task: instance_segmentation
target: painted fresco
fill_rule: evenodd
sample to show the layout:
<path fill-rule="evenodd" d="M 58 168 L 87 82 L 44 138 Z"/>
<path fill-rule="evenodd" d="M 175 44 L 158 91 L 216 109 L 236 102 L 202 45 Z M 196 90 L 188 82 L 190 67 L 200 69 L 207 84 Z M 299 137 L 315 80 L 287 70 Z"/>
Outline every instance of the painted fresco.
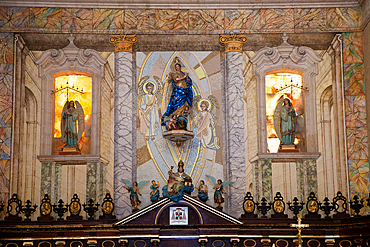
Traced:
<path fill-rule="evenodd" d="M 363 37 L 361 32 L 357 32 L 353 33 L 343 33 L 343 52 L 344 74 L 344 92 L 345 96 L 344 101 L 346 125 L 347 155 L 349 174 L 349 188 L 351 196 L 358 195 L 362 198 L 368 197 L 370 189 L 369 164 L 367 135 L 366 110 L 365 90 L 364 79 L 363 52 Z M 345 11 L 343 18 L 356 15 L 355 12 Z M 336 12 L 345 10 L 339 8 Z"/>
<path fill-rule="evenodd" d="M 11 155 L 12 133 L 12 107 L 13 97 L 12 99 L 13 91 L 13 46 L 13 34 L 5 33 L 0 33 L 0 179 L 0 202 L 6 203 L 9 197 L 9 193 L 10 185 L 9 181 L 10 177 L 10 163 Z"/>
<path fill-rule="evenodd" d="M 62 29 L 65 30 L 77 32 L 77 33 L 83 31 L 92 31 L 92 23 L 93 11 L 92 9 L 74 8 L 63 8 L 62 11 Z"/>
<path fill-rule="evenodd" d="M 221 101 L 221 89 L 220 56 L 219 52 L 155 52 L 145 53 L 139 52 L 136 57 L 137 67 L 138 88 L 137 153 L 137 181 L 154 180 L 159 182 L 161 188 L 166 184 L 169 169 L 173 165 L 175 170 L 180 159 L 185 163 L 185 172 L 192 177 L 194 186 L 198 186 L 203 179 L 212 191 L 212 187 L 205 175 L 211 175 L 217 178 L 223 178 L 222 153 L 222 118 L 220 109 Z M 183 73 L 188 72 L 193 84 L 193 103 L 187 129 L 194 131 L 194 138 L 178 145 L 171 141 L 164 139 L 162 135 L 166 127 L 161 125 L 161 117 L 166 111 L 172 89 L 166 78 L 169 73 L 174 71 L 174 58 L 179 58 Z M 149 205 L 149 185 L 141 189 L 143 205 Z M 212 203 L 214 198 L 210 198 L 208 203 Z M 155 102 L 153 106 L 147 102 Z M 195 189 L 193 195 L 198 194 Z M 209 191 L 211 197 L 213 192 Z"/>
<path fill-rule="evenodd" d="M 361 30 L 361 8 L 309 8 L 295 9 L 291 8 L 277 9 L 216 9 L 212 10 L 190 9 L 132 9 L 68 8 L 4 7 L 0 6 L 0 27 L 2 31 L 15 32 L 19 31 L 30 32 L 59 33 L 103 33 L 114 34 L 123 32 L 137 34 L 223 34 L 231 31 L 245 33 L 267 32 L 274 33 L 280 33 L 284 31 L 288 33 L 323 32 L 355 32 Z"/>

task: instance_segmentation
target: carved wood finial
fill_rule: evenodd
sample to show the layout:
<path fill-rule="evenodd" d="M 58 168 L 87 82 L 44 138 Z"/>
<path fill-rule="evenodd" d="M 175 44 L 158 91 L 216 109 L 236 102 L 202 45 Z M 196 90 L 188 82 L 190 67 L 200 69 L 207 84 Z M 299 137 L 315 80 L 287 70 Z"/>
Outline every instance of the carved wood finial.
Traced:
<path fill-rule="evenodd" d="M 122 52 L 120 51 L 128 52 L 132 53 L 133 44 L 137 42 L 138 39 L 137 39 L 136 35 L 128 35 L 124 34 L 126 35 L 111 35 L 111 37 L 109 39 L 110 43 L 113 43 L 115 47 L 115 52 Z"/>

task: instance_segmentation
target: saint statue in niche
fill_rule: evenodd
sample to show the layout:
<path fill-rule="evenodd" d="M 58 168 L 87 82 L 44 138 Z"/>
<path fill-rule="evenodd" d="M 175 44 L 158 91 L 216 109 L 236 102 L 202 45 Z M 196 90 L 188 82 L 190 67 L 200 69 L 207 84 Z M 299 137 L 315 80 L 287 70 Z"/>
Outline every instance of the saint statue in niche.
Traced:
<path fill-rule="evenodd" d="M 84 129 L 85 124 L 84 119 L 84 112 L 79 102 L 71 100 L 72 101 L 67 101 L 63 108 L 62 115 L 61 127 L 62 139 L 66 145 L 63 147 L 63 151 L 79 151 L 78 144 L 82 136 Z"/>
<path fill-rule="evenodd" d="M 159 116 L 158 114 L 159 104 L 161 100 L 162 90 L 162 86 L 159 78 L 155 76 L 153 77 L 157 83 L 150 81 L 146 81 L 150 78 L 147 76 L 142 78 L 139 84 L 139 110 L 140 130 L 145 136 L 146 140 L 154 140 L 158 134 L 158 130 L 160 126 L 159 123 Z"/>
<path fill-rule="evenodd" d="M 174 60 L 175 66 L 174 64 L 175 72 L 170 72 L 167 78 L 167 82 L 170 83 L 173 87 L 169 102 L 166 111 L 163 115 L 161 120 L 162 126 L 166 126 L 166 130 L 169 130 L 169 125 L 170 117 L 176 116 L 176 121 L 180 121 L 179 117 L 184 117 L 185 115 L 187 120 L 187 116 L 186 114 L 192 106 L 193 100 L 192 80 L 189 76 L 188 72 L 184 73 L 181 69 L 180 59 L 176 57 Z"/>
<path fill-rule="evenodd" d="M 209 95 L 208 99 L 203 98 L 202 100 L 200 96 L 194 97 L 194 102 L 193 113 L 194 117 L 193 119 L 194 125 L 197 129 L 196 134 L 199 139 L 201 144 L 204 148 L 213 149 L 220 149 L 219 143 L 219 139 L 220 138 L 216 137 L 215 129 L 217 122 L 219 111 L 219 107 L 217 99 L 213 95 Z"/>
<path fill-rule="evenodd" d="M 297 115 L 290 99 L 288 98 L 281 97 L 276 106 L 274 114 L 274 127 L 280 141 L 280 145 L 281 149 L 284 149 L 284 146 L 291 147 L 287 149 L 295 149 L 294 141 L 295 139 L 295 128 Z"/>

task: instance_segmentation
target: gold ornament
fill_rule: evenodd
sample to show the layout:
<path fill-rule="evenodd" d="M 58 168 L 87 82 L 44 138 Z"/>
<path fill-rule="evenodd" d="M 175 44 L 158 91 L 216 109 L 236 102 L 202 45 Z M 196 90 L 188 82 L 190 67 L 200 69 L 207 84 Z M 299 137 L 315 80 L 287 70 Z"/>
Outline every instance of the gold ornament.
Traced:
<path fill-rule="evenodd" d="M 111 35 L 111 36 L 109 39 L 110 43 L 113 43 L 115 47 L 115 53 L 125 51 L 123 52 L 128 52 L 132 53 L 133 44 L 137 42 L 138 39 L 137 39 L 136 35 Z"/>
<path fill-rule="evenodd" d="M 242 47 L 245 42 L 247 42 L 247 37 L 244 35 L 231 34 L 229 35 L 220 35 L 220 42 L 225 45 L 225 53 L 230 52 L 242 52 Z"/>

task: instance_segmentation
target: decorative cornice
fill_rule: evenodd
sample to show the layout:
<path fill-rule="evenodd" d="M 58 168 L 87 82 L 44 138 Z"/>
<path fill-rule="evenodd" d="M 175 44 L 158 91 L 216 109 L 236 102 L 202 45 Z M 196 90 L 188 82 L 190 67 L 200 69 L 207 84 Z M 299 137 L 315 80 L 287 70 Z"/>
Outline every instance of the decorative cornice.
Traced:
<path fill-rule="evenodd" d="M 132 53 L 133 44 L 137 42 L 137 38 L 136 35 L 111 35 L 111 36 L 109 39 L 110 43 L 113 43 L 115 47 L 115 53 L 118 52 L 128 52 Z"/>
<path fill-rule="evenodd" d="M 242 52 L 242 48 L 243 44 L 247 42 L 247 37 L 244 35 L 231 34 L 229 35 L 220 35 L 220 43 L 224 44 L 225 46 L 225 52 Z"/>
<path fill-rule="evenodd" d="M 315 68 L 318 66 L 313 66 L 318 64 L 322 59 L 314 50 L 308 47 L 303 46 L 299 47 L 291 46 L 287 41 L 288 37 L 284 32 L 283 38 L 283 42 L 280 46 L 276 47 L 267 47 L 260 50 L 250 59 L 250 62 L 253 63 L 255 71 L 255 76 L 262 67 L 266 67 L 268 63 L 269 64 L 276 64 L 280 63 L 285 64 L 290 61 L 297 65 L 303 63 L 308 65 L 313 71 L 313 73 L 318 74 Z"/>
<path fill-rule="evenodd" d="M 40 72 L 40 76 L 43 76 L 44 72 L 51 68 L 59 68 L 65 65 L 72 67 L 74 67 L 78 64 L 81 66 L 89 66 L 95 69 L 97 72 L 102 73 L 104 68 L 104 64 L 108 62 L 96 51 L 91 49 L 81 49 L 77 47 L 74 43 L 75 38 L 71 35 L 68 39 L 70 42 L 67 46 L 62 49 L 57 50 L 55 49 L 51 49 L 44 52 L 42 54 L 35 62 L 39 66 Z"/>

